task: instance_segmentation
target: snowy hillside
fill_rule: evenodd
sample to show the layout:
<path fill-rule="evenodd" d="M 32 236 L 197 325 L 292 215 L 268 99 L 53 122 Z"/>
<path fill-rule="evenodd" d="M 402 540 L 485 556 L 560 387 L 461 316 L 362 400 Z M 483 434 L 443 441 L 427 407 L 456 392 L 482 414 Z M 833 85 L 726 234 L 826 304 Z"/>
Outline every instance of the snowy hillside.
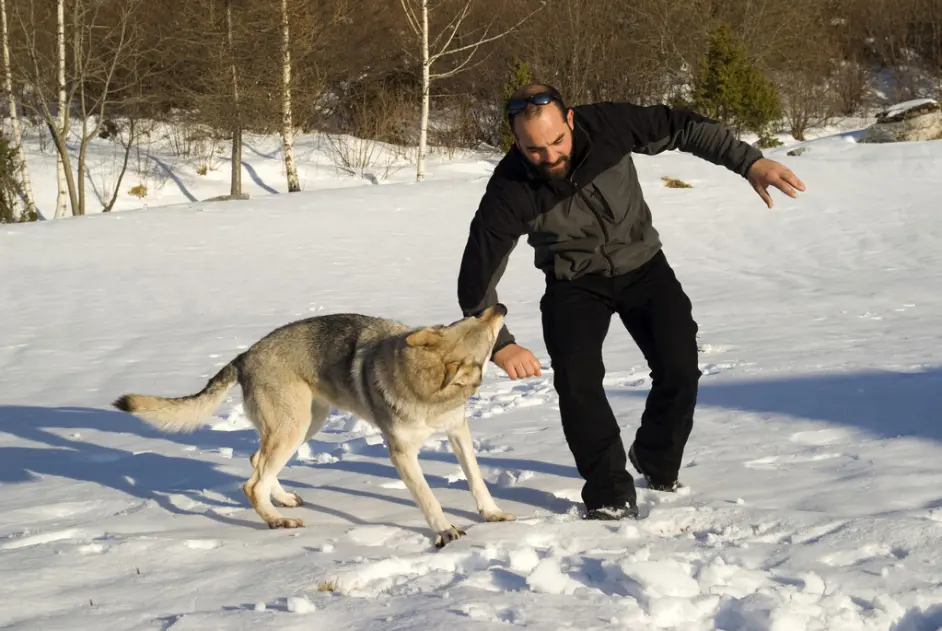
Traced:
<path fill-rule="evenodd" d="M 447 515 L 469 534 L 438 552 L 375 432 L 340 413 L 284 470 L 283 485 L 304 497 L 305 506 L 284 511 L 304 519 L 303 530 L 268 530 L 241 494 L 256 436 L 245 420 L 237 387 L 208 427 L 193 434 L 163 435 L 107 404 L 124 391 L 189 394 L 229 358 L 281 323 L 317 313 L 356 311 L 393 317 L 415 324 L 446 322 L 457 318 L 455 279 L 468 223 L 494 162 L 491 156 L 442 163 L 422 185 L 407 177 L 379 186 L 333 173 L 302 193 L 259 196 L 244 202 L 189 203 L 0 228 L 0 509 L 0 626 L 21 629 L 200 629 L 603 629 L 928 631 L 942 626 L 942 195 L 942 142 L 865 146 L 840 133 L 811 141 L 802 157 L 786 157 L 787 146 L 767 153 L 793 167 L 809 189 L 798 201 L 776 193 L 770 211 L 740 177 L 681 153 L 636 160 L 668 256 L 694 303 L 702 344 L 700 403 L 681 478 L 688 488 L 676 496 L 639 489 L 643 520 L 621 524 L 579 520 L 579 479 L 563 439 L 550 372 L 517 382 L 491 371 L 469 410 L 480 462 L 498 504 L 519 518 L 511 523 L 483 524 L 444 436 L 428 441 L 421 464 Z M 637 425 L 649 384 L 644 358 L 615 320 L 605 348 L 608 394 L 629 441 Z M 511 329 L 546 364 L 538 308 L 542 287 L 528 245 L 521 243 L 499 288 Z M 33 179 L 54 195 L 54 171 L 36 167 Z M 679 177 L 694 188 L 667 189 L 661 176 Z M 257 174 L 267 163 L 260 152 L 245 157 Z"/>

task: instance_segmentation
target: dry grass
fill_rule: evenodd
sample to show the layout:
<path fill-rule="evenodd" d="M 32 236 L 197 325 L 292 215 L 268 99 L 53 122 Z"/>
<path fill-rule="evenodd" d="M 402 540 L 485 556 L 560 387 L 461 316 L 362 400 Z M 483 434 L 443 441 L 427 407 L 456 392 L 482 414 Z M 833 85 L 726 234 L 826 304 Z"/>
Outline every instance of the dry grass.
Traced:
<path fill-rule="evenodd" d="M 667 188 L 693 188 L 692 185 L 686 183 L 679 179 L 668 177 L 670 176 L 663 176 L 662 179 L 664 181 Z"/>
<path fill-rule="evenodd" d="M 318 583 L 317 587 L 318 591 L 323 592 L 332 592 L 336 591 L 337 586 L 336 581 L 330 580 L 326 580 Z"/>
<path fill-rule="evenodd" d="M 139 198 L 143 198 L 147 196 L 147 188 L 142 184 L 138 184 L 130 189 L 128 192 L 129 194 Z"/>

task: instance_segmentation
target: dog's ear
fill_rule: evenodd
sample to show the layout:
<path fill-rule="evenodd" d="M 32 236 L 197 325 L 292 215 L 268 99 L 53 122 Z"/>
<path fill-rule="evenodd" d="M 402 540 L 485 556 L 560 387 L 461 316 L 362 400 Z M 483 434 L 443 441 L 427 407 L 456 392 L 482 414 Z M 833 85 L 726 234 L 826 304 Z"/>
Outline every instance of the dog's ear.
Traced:
<path fill-rule="evenodd" d="M 459 362 L 452 362 L 445 364 L 445 368 L 442 385 L 442 389 L 444 389 L 451 385 L 459 373 L 461 366 Z"/>
<path fill-rule="evenodd" d="M 445 363 L 445 369 L 443 378 L 442 389 L 452 386 L 463 386 L 476 385 L 480 382 L 475 365 L 458 362 Z"/>
<path fill-rule="evenodd" d="M 431 347 L 440 343 L 443 339 L 443 334 L 439 329 L 431 328 L 424 328 L 410 334 L 406 338 L 406 342 L 409 346 L 416 347 Z"/>

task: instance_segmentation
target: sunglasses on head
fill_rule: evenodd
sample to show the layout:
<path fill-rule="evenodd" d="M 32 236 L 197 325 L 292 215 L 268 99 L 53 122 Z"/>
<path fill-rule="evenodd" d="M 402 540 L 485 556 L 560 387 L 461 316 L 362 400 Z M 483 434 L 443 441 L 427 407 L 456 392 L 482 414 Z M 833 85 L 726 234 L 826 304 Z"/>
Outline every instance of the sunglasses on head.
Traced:
<path fill-rule="evenodd" d="M 561 107 L 565 108 L 561 96 L 554 90 L 549 90 L 536 93 L 526 97 L 508 100 L 506 107 L 506 113 L 508 120 L 512 120 L 514 116 L 523 111 L 531 103 L 539 106 L 546 105 L 553 101 L 558 102 Z"/>

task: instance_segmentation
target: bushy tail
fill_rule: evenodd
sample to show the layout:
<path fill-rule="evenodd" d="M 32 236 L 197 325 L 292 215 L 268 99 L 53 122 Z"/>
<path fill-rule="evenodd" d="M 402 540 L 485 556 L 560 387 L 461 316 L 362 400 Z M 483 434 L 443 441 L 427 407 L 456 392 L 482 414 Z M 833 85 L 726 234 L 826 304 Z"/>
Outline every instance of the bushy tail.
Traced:
<path fill-rule="evenodd" d="M 238 370 L 234 359 L 208 381 L 203 390 L 196 394 L 175 398 L 169 398 L 138 394 L 127 394 L 120 397 L 112 403 L 115 408 L 135 415 L 152 425 L 166 432 L 187 432 L 195 430 L 201 425 L 203 420 L 210 416 L 221 403 L 228 392 L 238 379 Z"/>

